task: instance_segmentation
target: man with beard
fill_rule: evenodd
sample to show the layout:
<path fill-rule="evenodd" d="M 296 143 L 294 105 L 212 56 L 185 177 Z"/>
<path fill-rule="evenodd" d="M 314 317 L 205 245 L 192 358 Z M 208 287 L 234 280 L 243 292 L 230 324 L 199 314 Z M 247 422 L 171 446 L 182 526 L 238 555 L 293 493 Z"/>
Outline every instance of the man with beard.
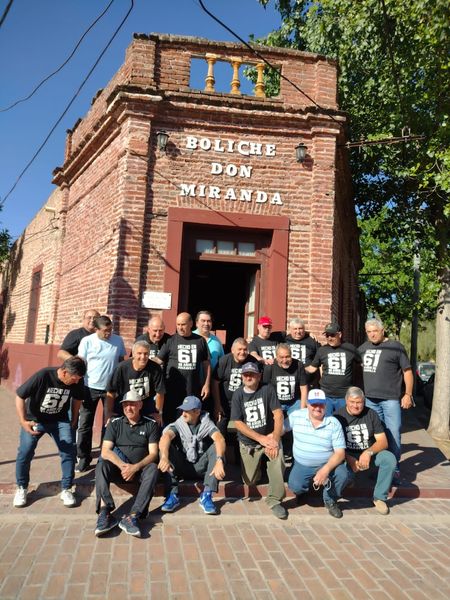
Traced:
<path fill-rule="evenodd" d="M 107 419 L 114 415 L 121 415 L 121 402 L 124 395 L 129 391 L 134 391 L 143 403 L 142 416 L 152 416 L 161 426 L 165 394 L 164 377 L 160 366 L 153 361 L 149 359 L 150 347 L 148 343 L 142 340 L 134 343 L 132 350 L 132 358 L 122 362 L 117 366 L 109 381 L 107 389 Z"/>

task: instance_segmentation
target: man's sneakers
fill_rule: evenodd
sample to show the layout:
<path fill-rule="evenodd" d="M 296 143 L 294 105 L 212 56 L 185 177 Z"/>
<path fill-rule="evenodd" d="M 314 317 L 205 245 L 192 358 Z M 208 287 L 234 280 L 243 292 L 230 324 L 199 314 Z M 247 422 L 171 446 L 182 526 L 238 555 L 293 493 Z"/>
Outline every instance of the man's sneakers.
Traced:
<path fill-rule="evenodd" d="M 374 499 L 373 502 L 375 509 L 379 514 L 384 515 L 388 515 L 390 511 L 389 507 L 385 501 L 378 499 Z"/>
<path fill-rule="evenodd" d="M 200 496 L 199 502 L 205 513 L 215 515 L 219 513 L 212 499 L 212 491 L 204 491 Z"/>
<path fill-rule="evenodd" d="M 89 459 L 84 458 L 80 458 L 77 463 L 75 467 L 75 471 L 78 472 L 84 472 L 88 470 L 90 466 L 91 460 Z"/>
<path fill-rule="evenodd" d="M 22 507 L 26 506 L 27 502 L 27 495 L 28 491 L 25 487 L 19 486 L 16 491 L 13 502 L 13 506 L 16 507 Z"/>
<path fill-rule="evenodd" d="M 172 512 L 179 506 L 180 506 L 180 501 L 177 494 L 175 493 L 171 493 L 166 499 L 160 510 L 163 512 L 171 513 Z"/>
<path fill-rule="evenodd" d="M 126 533 L 135 537 L 141 537 L 141 531 L 139 526 L 138 519 L 135 515 L 126 515 L 119 521 L 119 527 Z"/>
<path fill-rule="evenodd" d="M 287 519 L 288 515 L 288 513 L 286 509 L 281 504 L 277 504 L 272 507 L 271 508 L 272 514 L 279 519 L 283 519 L 281 520 Z"/>
<path fill-rule="evenodd" d="M 100 512 L 98 517 L 95 532 L 95 536 L 99 537 L 105 534 L 114 528 L 119 524 L 118 520 L 113 516 L 111 514 L 106 508 L 102 508 Z"/>
<path fill-rule="evenodd" d="M 343 514 L 340 508 L 336 502 L 329 502 L 331 503 L 326 503 L 325 505 L 329 513 L 332 517 L 337 518 L 339 519 L 343 517 Z"/>
<path fill-rule="evenodd" d="M 65 506 L 68 507 L 72 507 L 76 505 L 76 500 L 74 495 L 71 490 L 67 489 L 63 489 L 60 495 L 60 498 Z"/>

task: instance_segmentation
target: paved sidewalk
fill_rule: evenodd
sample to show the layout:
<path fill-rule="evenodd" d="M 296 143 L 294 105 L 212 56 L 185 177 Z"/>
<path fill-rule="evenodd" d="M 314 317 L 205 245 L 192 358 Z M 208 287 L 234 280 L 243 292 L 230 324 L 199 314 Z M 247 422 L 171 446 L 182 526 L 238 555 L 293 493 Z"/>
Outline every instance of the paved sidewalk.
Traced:
<path fill-rule="evenodd" d="M 450 534 L 450 463 L 435 445 L 412 414 L 405 426 L 402 484 L 395 492 L 391 501 L 391 514 L 385 518 L 375 512 L 369 497 L 356 493 L 340 502 L 345 516 L 340 521 L 330 517 L 316 495 L 310 495 L 301 506 L 296 506 L 293 497 L 286 501 L 290 518 L 282 523 L 272 516 L 264 501 L 258 498 L 219 498 L 220 516 L 203 515 L 196 498 L 184 497 L 180 510 L 168 515 L 159 512 L 162 497 L 155 497 L 144 525 L 144 539 L 134 539 L 117 529 L 99 540 L 93 534 L 96 518 L 90 480 L 94 472 L 78 477 L 77 493 L 80 503 L 72 509 L 66 509 L 58 498 L 59 460 L 51 440 L 42 439 L 32 466 L 33 489 L 28 506 L 20 510 L 12 507 L 15 456 L 19 429 L 11 394 L 0 388 L 0 513 L 2 517 L 0 528 L 0 598 L 29 599 L 145 598 L 190 600 L 217 599 L 315 599 L 447 599 L 450 595 L 450 570 L 448 558 Z M 118 515 L 129 509 L 129 494 L 114 488 Z M 237 488 L 229 484 L 220 490 L 224 494 Z M 262 486 L 251 492 L 255 495 L 265 494 Z"/>

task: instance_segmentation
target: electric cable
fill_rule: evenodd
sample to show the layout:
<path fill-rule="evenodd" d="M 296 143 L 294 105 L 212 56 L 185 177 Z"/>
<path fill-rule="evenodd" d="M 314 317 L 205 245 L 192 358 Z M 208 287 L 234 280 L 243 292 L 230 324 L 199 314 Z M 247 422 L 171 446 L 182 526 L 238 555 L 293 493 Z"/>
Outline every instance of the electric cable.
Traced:
<path fill-rule="evenodd" d="M 109 9 L 115 0 L 111 0 L 107 6 L 104 10 L 91 24 L 86 30 L 76 44 L 72 51 L 63 63 L 54 71 L 48 75 L 38 83 L 32 91 L 25 97 L 15 101 L 10 105 L 4 108 L 0 108 L 0 112 L 6 112 L 10 110 L 19 104 L 24 102 L 30 99 L 38 90 L 45 83 L 64 68 L 68 63 L 74 55 L 81 44 L 83 40 L 89 32 L 106 13 Z"/>
<path fill-rule="evenodd" d="M 0 19 L 0 28 L 3 24 L 3 23 L 5 20 L 12 5 L 14 0 L 9 0 L 9 2 L 6 7 Z"/>
<path fill-rule="evenodd" d="M 117 28 L 100 54 L 68 104 L 47 135 L 37 150 L 17 178 L 13 185 L 4 197 L 0 200 L 0 207 L 4 205 L 5 202 L 14 190 L 19 182 L 45 146 L 49 139 L 68 111 L 97 66 L 111 44 L 128 18 L 134 7 L 134 0 L 130 0 L 130 7 L 125 16 Z"/>

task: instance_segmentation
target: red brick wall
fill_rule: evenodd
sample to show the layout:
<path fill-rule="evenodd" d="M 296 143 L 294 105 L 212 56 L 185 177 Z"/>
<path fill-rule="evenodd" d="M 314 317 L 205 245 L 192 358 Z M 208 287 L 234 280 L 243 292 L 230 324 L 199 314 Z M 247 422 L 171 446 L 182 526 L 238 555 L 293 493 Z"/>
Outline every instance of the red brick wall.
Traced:
<path fill-rule="evenodd" d="M 63 209 L 58 215 L 61 228 L 43 247 L 28 246 L 12 264 L 20 264 L 14 286 L 20 302 L 11 297 L 7 310 L 6 342 L 23 342 L 28 302 L 23 291 L 29 289 L 32 269 L 38 260 L 45 264 L 45 292 L 42 296 L 38 324 L 42 344 L 42 325 L 51 321 L 51 342 L 59 344 L 68 330 L 79 326 L 84 309 L 93 307 L 112 316 L 116 328 L 129 345 L 145 324 L 149 311 L 141 307 L 142 292 L 148 289 L 163 291 L 166 270 L 168 213 L 170 208 L 198 209 L 226 215 L 232 229 L 240 214 L 285 217 L 290 219 L 286 317 L 302 316 L 317 335 L 331 317 L 341 318 L 348 339 L 354 335 L 357 304 L 355 280 L 359 255 L 346 156 L 336 150 L 336 141 L 344 141 L 341 126 L 346 118 L 336 110 L 336 63 L 316 55 L 281 49 L 262 49 L 263 53 L 316 102 L 333 111 L 333 119 L 283 80 L 279 97 L 271 100 L 189 90 L 190 60 L 209 52 L 224 58 L 240 55 L 244 62 L 258 62 L 248 50 L 237 45 L 173 36 L 138 36 L 127 50 L 124 64 L 93 103 L 86 116 L 74 128 L 68 139 L 64 166 L 55 171 L 55 181 L 61 189 L 54 195 Z M 247 140 L 276 145 L 276 156 L 243 156 L 237 153 L 186 149 L 186 136 L 223 140 Z M 228 187 L 249 189 L 281 194 L 283 205 L 223 199 Z M 181 183 L 221 187 L 222 199 L 180 196 Z M 252 166 L 251 178 L 211 173 L 211 162 Z M 171 135 L 166 154 L 156 150 L 156 132 L 163 128 Z M 307 159 L 302 165 L 295 161 L 295 147 L 301 139 L 307 146 Z M 42 210 L 26 231 L 32 232 L 42 227 Z M 175 323 L 167 323 L 168 330 L 173 331 Z"/>

